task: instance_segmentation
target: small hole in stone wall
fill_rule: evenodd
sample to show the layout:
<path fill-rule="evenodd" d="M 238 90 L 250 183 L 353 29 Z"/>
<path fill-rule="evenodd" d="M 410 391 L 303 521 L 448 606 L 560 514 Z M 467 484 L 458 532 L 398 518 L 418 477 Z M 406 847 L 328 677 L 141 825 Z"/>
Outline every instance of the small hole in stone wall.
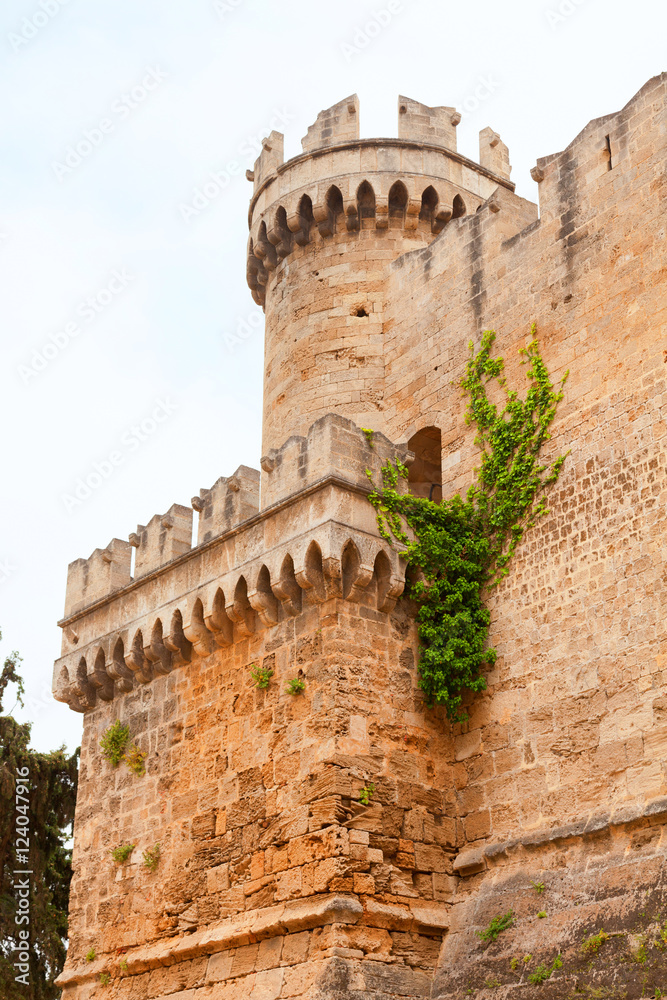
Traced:
<path fill-rule="evenodd" d="M 565 296 L 564 301 L 565 303 L 569 303 L 572 300 L 573 296 L 572 294 L 569 294 Z"/>
<path fill-rule="evenodd" d="M 368 317 L 369 314 L 364 307 L 359 307 L 356 311 L 356 316 L 359 317 Z"/>

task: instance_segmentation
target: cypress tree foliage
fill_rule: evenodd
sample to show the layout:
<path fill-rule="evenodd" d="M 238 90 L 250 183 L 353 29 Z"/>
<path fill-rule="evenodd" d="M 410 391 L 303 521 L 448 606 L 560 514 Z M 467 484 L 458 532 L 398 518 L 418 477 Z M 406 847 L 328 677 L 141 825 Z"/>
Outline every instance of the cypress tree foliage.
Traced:
<path fill-rule="evenodd" d="M 64 748 L 42 754 L 29 747 L 31 724 L 18 722 L 9 714 L 3 715 L 3 699 L 10 682 L 17 686 L 17 703 L 23 704 L 23 682 L 19 672 L 20 656 L 14 651 L 5 658 L 0 677 L 0 995 L 3 1000 L 57 1000 L 61 991 L 53 984 L 62 969 L 66 952 L 68 905 L 71 874 L 71 850 L 66 846 L 73 824 L 77 785 L 79 749 L 69 757 Z M 29 923 L 16 924 L 18 895 L 15 882 L 29 879 Z M 19 948 L 29 954 L 28 983 L 16 981 Z M 17 825 L 18 816 L 28 817 L 29 823 Z M 14 873 L 26 870 L 32 874 L 23 876 Z M 28 939 L 19 937 L 21 931 L 28 932 Z M 17 838 L 30 840 L 27 852 L 24 841 Z"/>

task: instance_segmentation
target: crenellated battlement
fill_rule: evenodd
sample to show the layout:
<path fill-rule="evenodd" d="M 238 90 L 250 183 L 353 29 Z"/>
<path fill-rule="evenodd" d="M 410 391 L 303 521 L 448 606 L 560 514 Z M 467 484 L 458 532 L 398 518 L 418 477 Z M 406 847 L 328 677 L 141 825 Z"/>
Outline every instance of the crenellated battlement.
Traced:
<path fill-rule="evenodd" d="M 507 147 L 491 128 L 480 132 L 480 164 L 466 158 L 456 150 L 456 127 L 461 117 L 453 107 L 428 107 L 401 95 L 398 100 L 398 138 L 359 139 L 359 105 L 355 94 L 321 113 L 304 138 L 302 153 L 283 163 L 281 135 L 270 135 L 249 177 L 255 181 L 249 214 L 247 278 L 254 300 L 266 310 L 266 330 L 263 450 L 266 455 L 293 434 L 304 436 L 311 424 L 326 413 L 339 412 L 361 426 L 384 430 L 385 386 L 383 340 L 386 300 L 383 291 L 390 263 L 413 250 L 429 247 L 445 230 L 474 215 L 499 188 L 513 194 Z"/>
<path fill-rule="evenodd" d="M 135 578 L 145 575 L 176 558 L 191 548 L 193 529 L 193 509 L 174 503 L 165 515 L 154 515 L 147 526 L 138 525 L 136 532 L 129 535 L 129 543 L 136 549 L 135 564 Z"/>
<path fill-rule="evenodd" d="M 259 488 L 260 474 L 257 470 L 241 465 L 231 477 L 222 477 L 209 489 L 201 489 L 199 497 L 192 498 L 192 506 L 199 514 L 197 545 L 200 545 L 225 532 L 256 514 L 259 509 Z"/>
<path fill-rule="evenodd" d="M 354 94 L 335 105 L 319 113 L 315 123 L 309 126 L 307 134 L 302 140 L 302 149 L 305 153 L 340 142 L 355 141 L 359 139 L 360 130 L 359 119 L 359 98 Z"/>
<path fill-rule="evenodd" d="M 63 655 L 54 669 L 54 696 L 80 713 L 114 697 L 190 661 L 194 651 L 205 656 L 216 648 L 229 646 L 302 611 L 303 602 L 320 603 L 332 597 L 358 599 L 361 590 L 373 585 L 377 609 L 389 612 L 403 588 L 404 571 L 396 552 L 377 536 L 374 513 L 367 500 L 369 469 L 378 477 L 381 465 L 390 457 L 410 463 L 411 452 L 380 435 L 367 436 L 349 420 L 331 414 L 312 427 L 307 438 L 291 438 L 283 448 L 263 458 L 270 501 L 263 513 L 258 513 L 259 472 L 243 466 L 192 501 L 200 516 L 198 547 L 191 548 L 192 509 L 177 505 L 138 528 L 127 543 L 116 539 L 106 549 L 71 564 L 69 586 L 63 638 Z M 138 549 L 134 579 L 130 578 L 129 552 L 132 544 Z"/>
<path fill-rule="evenodd" d="M 456 152 L 457 113 L 399 97 L 398 139 L 360 139 L 355 95 L 321 113 L 303 140 L 303 153 L 284 163 L 282 135 L 268 136 L 251 178 L 249 279 L 267 314 L 261 471 L 242 466 L 193 498 L 69 566 L 62 653 L 54 668 L 54 695 L 84 715 L 64 1000 L 87 1000 L 102 976 L 129 997 L 316 998 L 461 996 L 492 982 L 517 987 L 507 956 L 526 955 L 525 972 L 551 968 L 554 996 L 578 980 L 591 995 L 619 988 L 637 996 L 660 955 L 654 918 L 667 904 L 667 594 L 664 577 L 667 498 L 667 387 L 664 350 L 667 75 L 650 80 L 622 111 L 590 123 L 564 151 L 537 160 L 540 208 L 514 193 L 507 148 L 493 128 L 482 129 L 478 165 Z M 380 535 L 368 491 L 388 459 L 402 459 L 415 497 L 465 496 L 481 456 L 459 391 L 473 345 L 491 328 L 508 389 L 526 398 L 521 356 L 535 322 L 544 363 L 555 384 L 569 371 L 543 458 L 568 457 L 545 497 L 549 510 L 519 540 L 507 577 L 484 595 L 495 662 L 485 671 L 486 689 L 466 699 L 467 723 L 451 725 L 440 708 L 425 705 L 419 677 L 423 647 L 401 552 Z M 581 955 L 582 922 L 643 936 L 650 963 L 620 963 L 611 941 L 593 966 Z M 110 766 L 99 740 L 115 719 L 126 725 L 146 773 Z M 497 947 L 478 947 L 490 918 L 512 910 L 515 920 Z M 135 845 L 124 866 L 111 866 L 109 852 L 120 844 Z M 141 853 L 160 843 L 159 871 L 148 871 Z"/>
<path fill-rule="evenodd" d="M 112 592 L 127 585 L 131 580 L 131 542 L 114 538 L 105 549 L 96 549 L 88 559 L 79 558 L 71 563 L 68 568 L 65 607 L 66 617 Z"/>
<path fill-rule="evenodd" d="M 461 120 L 461 114 L 453 107 L 430 107 L 403 96 L 398 97 L 398 135 L 399 139 L 433 145 L 441 145 L 453 152 L 457 151 L 456 128 Z"/>
<path fill-rule="evenodd" d="M 318 239 L 325 239 L 342 230 L 352 234 L 364 229 L 404 228 L 408 232 L 421 231 L 429 241 L 450 221 L 475 210 L 498 184 L 511 186 L 507 148 L 491 128 L 480 133 L 480 164 L 476 164 L 456 152 L 456 128 L 461 116 L 451 107 L 432 108 L 399 96 L 398 139 L 359 139 L 359 106 L 356 94 L 320 113 L 303 141 L 303 154 L 283 163 L 283 135 L 274 131 L 266 140 L 250 177 L 254 182 L 254 194 L 251 204 L 247 277 L 255 302 L 265 305 L 268 276 L 296 249 Z"/>

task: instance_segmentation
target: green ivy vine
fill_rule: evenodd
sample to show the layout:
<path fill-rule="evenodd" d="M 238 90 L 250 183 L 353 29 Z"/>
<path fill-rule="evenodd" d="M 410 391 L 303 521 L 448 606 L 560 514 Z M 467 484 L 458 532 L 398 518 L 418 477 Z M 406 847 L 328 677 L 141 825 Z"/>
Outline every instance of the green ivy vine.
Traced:
<path fill-rule="evenodd" d="M 429 706 L 444 705 L 451 722 L 465 722 L 468 717 L 462 703 L 467 691 L 480 692 L 487 686 L 483 670 L 495 662 L 497 652 L 487 644 L 490 618 L 483 594 L 502 580 L 521 538 L 547 511 L 544 490 L 558 479 L 567 452 L 548 466 L 540 463 L 540 453 L 562 397 L 567 371 L 555 389 L 539 350 L 534 323 L 531 342 L 520 350 L 529 385 L 525 400 L 506 386 L 503 359 L 490 357 L 496 334 L 486 330 L 477 353 L 470 343 L 470 354 L 460 386 L 467 400 L 466 423 L 476 426 L 476 444 L 480 450 L 480 465 L 465 496 L 456 494 L 439 502 L 413 496 L 399 482 L 408 479 L 408 469 L 398 460 L 388 462 L 381 470 L 382 486 L 369 493 L 382 538 L 405 546 L 403 554 L 414 572 L 409 574 L 408 593 L 418 604 L 417 622 L 421 643 L 420 684 Z M 505 405 L 500 409 L 488 399 L 487 387 L 494 382 L 505 392 Z"/>

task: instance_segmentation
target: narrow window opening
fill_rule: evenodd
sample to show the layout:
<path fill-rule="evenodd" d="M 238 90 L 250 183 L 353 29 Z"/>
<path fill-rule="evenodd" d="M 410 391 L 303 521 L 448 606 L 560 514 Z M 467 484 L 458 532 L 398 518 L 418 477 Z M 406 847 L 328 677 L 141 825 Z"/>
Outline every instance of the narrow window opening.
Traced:
<path fill-rule="evenodd" d="M 455 219 L 465 216 L 467 211 L 465 203 L 461 196 L 458 193 L 453 200 L 453 205 L 452 218 Z"/>
<path fill-rule="evenodd" d="M 608 170 L 612 170 L 613 165 L 612 162 L 612 156 L 610 140 L 610 136 L 608 134 L 605 138 L 608 167 Z"/>
<path fill-rule="evenodd" d="M 430 225 L 434 218 L 434 214 L 438 205 L 439 199 L 438 194 L 432 186 L 428 186 L 424 191 L 422 195 L 420 212 L 419 216 L 420 220 L 425 221 Z"/>
<path fill-rule="evenodd" d="M 415 496 L 428 498 L 439 503 L 442 499 L 441 431 L 435 427 L 427 427 L 416 433 L 408 442 L 408 446 L 415 455 L 415 459 L 409 467 L 408 483 L 411 491 Z"/>

